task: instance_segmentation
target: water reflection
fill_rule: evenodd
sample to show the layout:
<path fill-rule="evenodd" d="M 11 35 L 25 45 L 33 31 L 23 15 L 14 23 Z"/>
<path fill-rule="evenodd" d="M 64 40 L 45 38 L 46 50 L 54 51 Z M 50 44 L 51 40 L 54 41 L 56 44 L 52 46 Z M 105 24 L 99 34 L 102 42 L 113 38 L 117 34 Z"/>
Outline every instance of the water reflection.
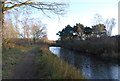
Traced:
<path fill-rule="evenodd" d="M 51 51 L 59 57 L 63 59 L 69 63 L 73 65 L 81 71 L 87 78 L 92 79 L 118 79 L 118 76 L 119 78 L 120 80 L 120 77 L 118 75 L 118 70 L 119 72 L 118 67 L 118 65 L 116 64 L 114 64 L 106 62 L 101 61 L 98 59 L 88 56 L 80 55 L 79 53 L 75 52 L 65 49 L 58 47 L 50 47 L 49 50 Z"/>

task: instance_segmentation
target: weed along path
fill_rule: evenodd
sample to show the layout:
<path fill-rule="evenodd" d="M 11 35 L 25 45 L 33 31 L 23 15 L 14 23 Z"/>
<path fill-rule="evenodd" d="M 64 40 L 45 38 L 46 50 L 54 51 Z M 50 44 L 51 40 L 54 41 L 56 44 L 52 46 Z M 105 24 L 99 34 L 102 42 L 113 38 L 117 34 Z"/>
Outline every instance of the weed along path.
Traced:
<path fill-rule="evenodd" d="M 41 47 L 37 46 L 39 47 L 36 47 L 25 53 L 26 54 L 25 56 L 19 65 L 17 66 L 12 74 L 9 79 L 85 79 L 85 78 L 77 69 L 70 65 L 66 62 L 59 58 L 51 52 L 46 48 Z"/>
<path fill-rule="evenodd" d="M 15 69 L 15 70 L 11 76 L 11 79 L 35 79 L 36 77 L 36 72 L 37 72 L 36 68 L 34 64 L 34 58 L 35 54 L 38 50 L 38 48 L 34 48 L 32 49 L 26 53 L 25 59 L 24 57 L 22 61 Z"/>

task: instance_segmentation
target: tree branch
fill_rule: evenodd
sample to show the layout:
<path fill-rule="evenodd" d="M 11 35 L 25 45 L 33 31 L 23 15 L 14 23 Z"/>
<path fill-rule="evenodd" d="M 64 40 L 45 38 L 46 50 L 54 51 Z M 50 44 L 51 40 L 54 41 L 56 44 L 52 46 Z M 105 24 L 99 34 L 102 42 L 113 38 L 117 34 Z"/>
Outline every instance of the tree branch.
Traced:
<path fill-rule="evenodd" d="M 56 7 L 61 5 L 65 5 L 66 4 L 58 3 L 50 3 L 36 2 L 31 2 L 28 1 L 24 2 L 17 2 L 21 4 L 17 4 L 11 3 L 13 2 L 8 2 L 4 3 L 6 2 L 2 3 L 5 5 L 6 4 L 14 4 L 13 6 L 9 7 L 5 7 L 4 6 L 3 11 L 6 11 L 16 7 L 19 7 L 24 5 L 28 5 L 35 8 L 39 9 L 43 10 L 41 9 L 50 10 L 56 10 L 53 8 L 49 8 L 55 6 L 56 6 Z M 46 8 L 40 7 L 40 5 L 44 6 L 48 6 L 48 8 Z M 38 7 L 35 6 L 36 4 L 37 6 Z M 34 6 L 33 7 L 33 5 L 34 5 Z"/>

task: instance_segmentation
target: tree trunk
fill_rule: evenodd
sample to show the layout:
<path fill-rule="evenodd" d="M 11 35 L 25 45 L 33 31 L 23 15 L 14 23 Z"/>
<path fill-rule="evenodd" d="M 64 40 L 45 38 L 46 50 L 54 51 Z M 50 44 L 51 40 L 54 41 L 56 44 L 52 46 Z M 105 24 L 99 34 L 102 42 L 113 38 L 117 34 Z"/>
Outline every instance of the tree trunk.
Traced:
<path fill-rule="evenodd" d="M 36 41 L 35 36 L 33 39 L 33 42 L 35 45 Z"/>
<path fill-rule="evenodd" d="M 0 51 L 1 51 L 2 45 L 2 4 L 1 6 L 2 2 L 1 0 L 0 2 L 0 10 L 1 8 L 0 13 L 0 25 L 1 23 L 0 28 Z M 0 78 L 1 78 L 1 77 L 0 76 Z M 0 52 L 0 53 L 1 53 L 1 52 Z"/>
<path fill-rule="evenodd" d="M 2 4 L 1 8 L 2 6 L 1 10 L 2 8 L 2 29 L 4 25 L 4 1 L 2 2 L 1 0 L 0 3 Z"/>
<path fill-rule="evenodd" d="M 1 5 L 2 9 L 1 7 L 2 11 L 2 19 L 1 17 L 2 24 L 2 28 L 1 26 L 2 30 L 2 46 L 3 45 L 7 43 L 4 37 L 4 33 L 3 32 L 4 32 L 3 27 L 4 29 L 4 1 L 1 1 L 2 7 Z"/>
<path fill-rule="evenodd" d="M 4 11 L 2 9 L 2 36 L 4 39 L 3 35 L 4 36 L 3 32 L 4 24 Z"/>

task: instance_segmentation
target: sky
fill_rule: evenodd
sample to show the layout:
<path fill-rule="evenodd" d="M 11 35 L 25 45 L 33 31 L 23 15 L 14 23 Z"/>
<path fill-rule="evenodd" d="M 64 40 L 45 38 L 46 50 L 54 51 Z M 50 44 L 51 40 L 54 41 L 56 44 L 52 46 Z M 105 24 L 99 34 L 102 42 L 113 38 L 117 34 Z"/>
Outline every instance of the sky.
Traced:
<path fill-rule="evenodd" d="M 41 17 L 43 18 L 42 22 L 46 24 L 47 24 L 47 29 L 48 39 L 51 40 L 56 40 L 60 37 L 56 35 L 57 32 L 62 30 L 65 26 L 69 24 L 70 25 L 72 26 L 76 24 L 76 23 L 80 23 L 84 25 L 84 26 L 88 26 L 90 27 L 94 24 L 93 21 L 94 16 L 97 12 L 99 14 L 105 19 L 115 18 L 116 20 L 116 25 L 113 30 L 112 35 L 117 35 L 118 33 L 118 4 L 119 0 L 67 0 L 64 2 L 69 3 L 69 7 L 65 9 L 67 10 L 67 12 L 64 16 L 59 18 L 55 16 L 55 18 L 53 15 L 53 18 Z"/>

